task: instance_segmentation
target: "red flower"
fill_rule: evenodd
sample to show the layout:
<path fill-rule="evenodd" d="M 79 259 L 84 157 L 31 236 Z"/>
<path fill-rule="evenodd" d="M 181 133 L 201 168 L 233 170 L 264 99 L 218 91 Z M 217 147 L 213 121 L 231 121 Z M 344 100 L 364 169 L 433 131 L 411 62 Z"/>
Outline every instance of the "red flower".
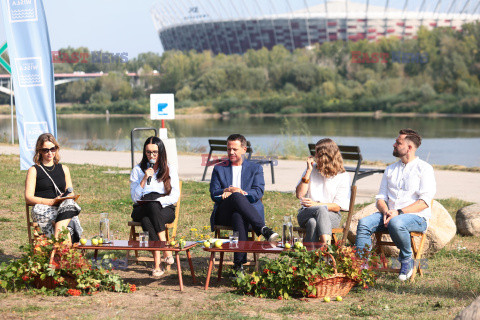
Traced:
<path fill-rule="evenodd" d="M 269 272 L 269 269 L 265 269 L 262 271 L 266 274 L 270 273 Z"/>
<path fill-rule="evenodd" d="M 253 280 L 249 283 L 253 285 L 254 284 L 255 284 L 257 283 Z"/>
<path fill-rule="evenodd" d="M 70 295 L 73 296 L 79 296 L 81 295 L 81 291 L 76 289 L 70 289 L 66 292 Z"/>
<path fill-rule="evenodd" d="M 293 266 L 292 269 L 294 271 L 298 270 L 297 269 L 297 267 Z"/>
<path fill-rule="evenodd" d="M 130 292 L 132 292 L 132 293 L 136 291 L 137 289 L 135 284 L 131 284 L 130 287 Z"/>
<path fill-rule="evenodd" d="M 282 296 L 278 296 L 277 298 L 278 300 L 282 300 L 284 298 Z"/>
<path fill-rule="evenodd" d="M 97 288 L 101 285 L 97 283 L 96 285 L 95 283 L 95 288 Z"/>
<path fill-rule="evenodd" d="M 25 281 L 28 281 L 29 279 L 28 275 L 25 275 L 21 278 Z"/>
<path fill-rule="evenodd" d="M 308 298 L 316 298 L 316 295 L 310 294 L 308 294 Z"/>

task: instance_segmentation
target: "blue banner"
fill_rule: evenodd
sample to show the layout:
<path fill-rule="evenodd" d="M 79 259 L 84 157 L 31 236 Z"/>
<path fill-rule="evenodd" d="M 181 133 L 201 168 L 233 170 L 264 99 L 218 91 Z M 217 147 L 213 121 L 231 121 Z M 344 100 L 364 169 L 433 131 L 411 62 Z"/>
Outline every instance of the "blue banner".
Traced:
<path fill-rule="evenodd" d="M 8 46 L 8 51 L 13 78 L 17 123 L 20 148 L 20 170 L 27 170 L 33 163 L 33 156 L 35 152 L 35 144 L 39 135 L 46 132 L 52 133 L 56 137 L 57 130 L 54 88 L 54 78 L 50 44 L 47 25 L 42 0 L 0 0 L 2 14 Z"/>

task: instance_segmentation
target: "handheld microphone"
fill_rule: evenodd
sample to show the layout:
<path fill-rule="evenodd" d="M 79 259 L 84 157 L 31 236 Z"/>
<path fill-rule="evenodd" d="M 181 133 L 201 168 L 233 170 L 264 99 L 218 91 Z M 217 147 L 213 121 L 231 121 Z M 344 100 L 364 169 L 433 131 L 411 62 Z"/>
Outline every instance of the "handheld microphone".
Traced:
<path fill-rule="evenodd" d="M 73 192 L 73 188 L 72 187 L 68 187 L 65 192 L 60 196 L 63 197 L 64 197 Z"/>
<path fill-rule="evenodd" d="M 149 168 L 153 168 L 156 161 L 155 159 L 150 159 L 148 164 L 147 165 L 147 169 Z M 148 177 L 147 181 L 147 185 L 151 185 L 150 184 L 152 177 L 150 177 L 152 176 Z"/>

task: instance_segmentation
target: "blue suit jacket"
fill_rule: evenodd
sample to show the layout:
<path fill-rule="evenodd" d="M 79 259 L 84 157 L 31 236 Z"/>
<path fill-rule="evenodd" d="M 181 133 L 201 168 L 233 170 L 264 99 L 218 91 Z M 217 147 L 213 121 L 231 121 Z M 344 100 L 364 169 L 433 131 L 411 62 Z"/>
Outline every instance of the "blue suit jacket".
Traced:
<path fill-rule="evenodd" d="M 260 201 L 264 193 L 265 184 L 262 166 L 256 163 L 244 160 L 242 164 L 241 179 L 241 189 L 245 191 L 254 198 L 252 204 L 264 220 L 264 207 L 262 202 Z M 213 211 L 210 219 L 212 231 L 213 229 L 215 218 L 215 213 L 222 199 L 216 199 L 215 196 L 222 195 L 224 189 L 232 185 L 233 176 L 231 163 L 227 160 L 216 165 L 213 170 L 210 185 L 210 194 L 213 201 L 215 202 Z"/>

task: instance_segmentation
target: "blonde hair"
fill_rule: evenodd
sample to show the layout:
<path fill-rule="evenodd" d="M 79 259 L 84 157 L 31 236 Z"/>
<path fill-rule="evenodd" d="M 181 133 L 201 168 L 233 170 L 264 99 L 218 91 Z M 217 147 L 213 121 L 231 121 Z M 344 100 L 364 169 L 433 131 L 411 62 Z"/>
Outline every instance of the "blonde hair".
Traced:
<path fill-rule="evenodd" d="M 42 152 L 43 144 L 48 141 L 49 142 L 53 143 L 57 149 L 55 153 L 54 158 L 53 160 L 55 164 L 58 164 L 60 160 L 59 151 L 60 148 L 58 143 L 53 135 L 49 133 L 42 133 L 38 138 L 36 143 L 35 154 L 33 158 L 34 163 L 38 165 L 41 165 L 42 159 Z"/>
<path fill-rule="evenodd" d="M 315 159 L 317 166 L 318 171 L 325 177 L 327 178 L 336 176 L 339 173 L 345 172 L 343 161 L 340 151 L 336 143 L 332 140 L 328 138 L 325 138 L 318 141 L 315 146 Z"/>

